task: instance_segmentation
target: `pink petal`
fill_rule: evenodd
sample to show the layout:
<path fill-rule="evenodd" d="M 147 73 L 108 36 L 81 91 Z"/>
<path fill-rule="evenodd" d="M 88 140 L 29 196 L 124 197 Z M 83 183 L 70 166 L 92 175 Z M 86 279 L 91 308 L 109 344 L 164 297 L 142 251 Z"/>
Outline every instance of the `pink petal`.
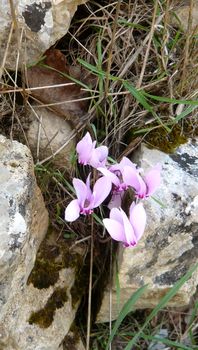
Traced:
<path fill-rule="evenodd" d="M 118 222 L 116 220 L 110 219 L 103 219 L 103 222 L 105 227 L 110 235 L 114 240 L 124 242 L 125 244 L 125 237 L 123 225 L 122 225 Z"/>
<path fill-rule="evenodd" d="M 143 196 L 146 194 L 146 185 L 140 175 L 139 175 L 137 170 L 132 168 L 133 167 L 125 166 L 123 172 L 123 179 L 125 184 L 128 185 L 129 185 L 134 188 L 134 189 L 138 195 Z"/>
<path fill-rule="evenodd" d="M 100 166 L 99 155 L 96 150 L 97 149 L 92 149 L 90 156 L 89 162 L 89 166 L 90 165 L 94 168 L 96 168 Z"/>
<path fill-rule="evenodd" d="M 113 173 L 110 171 L 108 169 L 99 167 L 99 168 L 96 169 L 99 170 L 105 177 L 109 178 L 112 183 L 116 186 L 119 186 L 120 185 L 120 181 L 118 177 Z"/>
<path fill-rule="evenodd" d="M 96 181 L 96 182 L 93 188 L 94 203 L 93 208 L 95 208 L 97 207 L 106 199 L 110 192 L 112 187 L 112 184 L 110 180 L 104 176 L 100 178 Z"/>
<path fill-rule="evenodd" d="M 129 166 L 134 169 L 136 169 L 136 164 L 135 164 L 130 160 L 126 157 L 123 157 L 120 163 L 120 165 L 122 169 L 123 170 L 125 166 Z"/>
<path fill-rule="evenodd" d="M 135 236 L 137 241 L 140 239 L 144 232 L 146 223 L 146 213 L 142 203 L 138 203 L 136 206 L 134 203 L 132 203 L 129 210 L 130 214 L 129 219 L 134 230 Z"/>
<path fill-rule="evenodd" d="M 135 169 L 136 169 L 136 165 L 130 161 L 127 157 L 123 157 L 121 161 L 120 162 L 120 163 L 115 164 L 110 167 L 110 171 L 114 172 L 118 171 L 122 172 L 125 166 L 129 166 Z"/>
<path fill-rule="evenodd" d="M 121 163 L 117 163 L 112 165 L 109 167 L 109 169 L 111 172 L 115 172 L 120 171 L 120 167 L 121 169 L 120 164 Z"/>
<path fill-rule="evenodd" d="M 136 236 L 135 236 L 133 228 L 125 212 L 121 209 L 120 210 L 122 215 L 124 227 L 125 237 L 126 237 L 125 240 L 128 246 L 133 246 L 137 243 Z"/>
<path fill-rule="evenodd" d="M 73 179 L 73 184 L 78 200 L 80 205 L 83 206 L 85 201 L 87 197 L 87 187 L 85 183 L 81 180 L 76 178 Z"/>
<path fill-rule="evenodd" d="M 78 156 L 79 162 L 86 165 L 88 162 L 90 158 L 93 146 L 93 143 L 90 134 L 87 132 L 85 136 L 77 143 L 76 150 L 78 154 Z"/>
<path fill-rule="evenodd" d="M 98 147 L 95 149 L 98 155 L 99 161 L 102 162 L 107 159 L 108 154 L 108 150 L 107 146 L 102 146 Z"/>
<path fill-rule="evenodd" d="M 123 217 L 121 212 L 120 209 L 116 208 L 113 208 L 110 212 L 110 219 L 112 219 L 118 222 L 123 226 Z"/>
<path fill-rule="evenodd" d="M 79 204 L 77 199 L 73 200 L 72 200 L 67 207 L 65 211 L 65 220 L 69 222 L 73 222 L 74 221 L 79 217 L 80 213 L 80 209 Z"/>
<path fill-rule="evenodd" d="M 158 187 L 160 186 L 161 180 L 160 171 L 161 173 L 161 166 L 159 164 L 154 167 L 154 168 L 149 171 L 145 177 L 145 181 L 147 185 L 147 194 L 148 196 L 153 194 Z"/>
<path fill-rule="evenodd" d="M 90 178 L 91 174 L 90 172 L 86 180 L 87 193 L 86 194 L 86 199 L 90 200 L 92 196 L 92 192 L 90 186 Z"/>
<path fill-rule="evenodd" d="M 122 193 L 115 193 L 114 195 L 113 193 L 110 201 L 108 204 L 108 207 L 110 210 L 114 208 L 118 208 L 121 207 L 122 195 Z"/>

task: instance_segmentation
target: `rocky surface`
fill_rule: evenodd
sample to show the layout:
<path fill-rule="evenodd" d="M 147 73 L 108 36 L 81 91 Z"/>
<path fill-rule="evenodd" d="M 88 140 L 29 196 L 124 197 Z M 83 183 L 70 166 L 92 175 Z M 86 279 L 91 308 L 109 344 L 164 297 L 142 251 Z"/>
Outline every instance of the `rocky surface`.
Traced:
<path fill-rule="evenodd" d="M 66 240 L 60 238 L 60 233 L 48 228 L 48 215 L 40 191 L 36 185 L 33 162 L 29 149 L 25 146 L 15 141 L 11 142 L 4 137 L 0 135 L 0 227 L 0 307 L 0 350 L 54 350 L 63 349 L 62 343 L 72 324 L 83 292 L 82 278 L 84 283 L 85 276 L 81 272 L 82 267 L 83 251 L 79 245 L 74 250 L 68 247 Z"/>
<path fill-rule="evenodd" d="M 0 62 L 2 62 L 6 51 L 7 44 L 9 44 L 6 60 L 6 68 L 15 70 L 17 56 L 19 53 L 19 66 L 23 63 L 29 64 L 37 61 L 50 46 L 54 45 L 56 41 L 63 37 L 67 32 L 72 18 L 78 6 L 86 2 L 86 0 L 47 0 L 43 1 L 33 0 L 15 0 L 11 2 L 4 0 L 0 0 Z M 10 4 L 13 4 L 13 9 L 10 8 Z M 10 40 L 8 43 L 8 38 L 11 33 Z M 15 25 L 12 27 L 13 20 Z"/>
<path fill-rule="evenodd" d="M 173 9 L 175 14 L 176 15 L 172 16 L 172 23 L 174 26 L 182 28 L 185 31 L 189 30 L 188 29 L 189 16 L 190 6 L 190 1 L 186 1 L 183 3 L 182 4 L 180 0 L 177 6 Z M 198 1 L 194 1 L 193 7 L 191 15 L 191 28 L 193 31 L 194 29 L 196 34 L 198 31 Z"/>
<path fill-rule="evenodd" d="M 34 265 L 36 254 L 40 244 L 46 233 L 48 225 L 48 214 L 45 208 L 41 193 L 36 184 L 34 173 L 34 168 L 32 158 L 27 147 L 15 141 L 11 142 L 4 137 L 0 135 L 0 218 L 1 216 L 0 224 L 1 228 L 0 233 L 0 335 L 0 349 L 15 349 L 15 341 L 17 345 L 17 338 L 15 333 L 12 337 L 12 331 L 16 332 L 16 327 L 21 327 L 18 319 L 21 305 L 23 304 L 23 298 L 21 299 L 29 275 Z M 20 306 L 19 300 L 22 301 Z M 17 333 L 20 333 L 19 328 Z"/>
<path fill-rule="evenodd" d="M 74 138 L 67 144 L 66 143 L 73 134 L 72 129 L 68 121 L 64 120 L 64 118 L 57 116 L 54 112 L 44 108 L 36 108 L 33 106 L 36 112 L 36 114 L 31 111 L 30 116 L 31 121 L 27 135 L 29 146 L 36 161 L 40 161 L 52 156 L 55 155 L 52 159 L 53 163 L 59 168 L 64 167 L 71 168 L 71 157 L 75 147 Z"/>
<path fill-rule="evenodd" d="M 149 168 L 159 162 L 162 166 L 162 184 L 160 188 L 156 193 L 154 197 L 159 199 L 164 204 L 161 206 L 151 198 L 145 201 L 145 208 L 147 212 L 147 226 L 144 236 L 140 241 L 137 247 L 130 249 L 119 247 L 118 263 L 120 288 L 120 308 L 138 288 L 144 284 L 148 284 L 148 288 L 144 295 L 135 306 L 138 308 L 153 308 L 179 278 L 181 278 L 187 271 L 191 267 L 198 261 L 198 151 L 198 141 L 193 141 L 179 147 L 175 153 L 171 155 L 166 154 L 157 150 L 152 150 L 143 145 L 137 154 L 135 161 L 145 169 Z M 180 307 L 188 304 L 198 285 L 198 271 L 196 271 L 191 278 L 178 292 L 168 305 L 175 307 Z M 109 287 L 105 292 L 98 318 L 98 322 L 105 322 L 109 320 Z M 116 287 L 114 283 L 112 294 L 112 319 L 116 318 L 118 314 Z"/>

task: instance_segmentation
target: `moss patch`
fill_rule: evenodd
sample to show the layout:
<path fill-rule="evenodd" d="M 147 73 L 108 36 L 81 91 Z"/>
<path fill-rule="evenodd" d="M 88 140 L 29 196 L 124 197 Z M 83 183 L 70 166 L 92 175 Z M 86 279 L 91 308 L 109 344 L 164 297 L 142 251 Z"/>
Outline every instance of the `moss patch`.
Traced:
<path fill-rule="evenodd" d="M 58 280 L 60 267 L 53 261 L 51 262 L 47 260 L 41 259 L 40 259 L 36 261 L 34 268 L 28 280 L 28 283 L 33 283 L 34 287 L 39 289 L 48 288 L 52 285 L 54 285 Z"/>
<path fill-rule="evenodd" d="M 187 138 L 182 132 L 181 127 L 177 125 L 168 133 L 165 129 L 159 128 L 160 129 L 155 129 L 148 134 L 145 138 L 146 143 L 147 142 L 148 146 L 156 148 L 164 152 L 169 154 L 174 152 L 178 146 L 179 147 L 182 144 L 186 143 L 188 139 Z"/>
<path fill-rule="evenodd" d="M 44 241 L 43 241 L 37 254 L 36 262 L 27 282 L 29 284 L 33 284 L 34 287 L 38 289 L 48 288 L 54 285 L 58 282 L 60 270 L 70 268 L 74 270 L 75 276 L 75 281 L 70 291 L 72 298 L 72 306 L 75 307 L 76 303 L 79 302 L 86 288 L 86 276 L 88 276 L 86 264 L 83 264 L 83 250 L 78 246 L 79 251 L 70 248 L 68 242 L 64 238 L 57 239 L 59 233 L 54 230 L 50 229 Z M 53 321 L 54 314 L 56 309 L 62 307 L 67 300 L 67 281 L 66 279 L 64 289 L 56 288 L 54 292 L 47 302 L 44 308 L 32 313 L 29 320 L 30 325 L 34 323 L 38 325 L 42 328 L 46 328 L 50 326 Z"/>
<path fill-rule="evenodd" d="M 68 334 L 65 337 L 62 344 L 64 350 L 77 350 L 78 348 L 78 344 L 80 340 L 79 332 L 75 324 L 73 323 Z"/>
<path fill-rule="evenodd" d="M 35 324 L 39 325 L 40 328 L 48 328 L 51 324 L 53 321 L 56 309 L 59 309 L 63 307 L 65 302 L 68 300 L 67 292 L 66 288 L 57 288 L 50 297 L 47 302 L 43 309 L 40 310 L 32 313 L 29 319 L 29 323 L 31 324 Z"/>
<path fill-rule="evenodd" d="M 174 153 L 177 148 L 181 145 L 186 143 L 187 142 L 189 138 L 193 138 L 193 136 L 198 135 L 198 126 L 195 125 L 187 120 L 183 121 L 182 125 L 178 124 L 177 124 L 173 127 L 172 128 L 170 132 L 168 132 L 164 129 L 161 127 L 156 128 L 156 125 L 153 125 L 154 128 L 149 133 L 145 135 L 144 140 L 147 144 L 148 147 L 158 149 L 168 154 Z M 132 129 L 134 130 L 129 131 L 126 137 L 126 141 L 128 145 L 136 136 L 134 133 L 136 130 Z"/>

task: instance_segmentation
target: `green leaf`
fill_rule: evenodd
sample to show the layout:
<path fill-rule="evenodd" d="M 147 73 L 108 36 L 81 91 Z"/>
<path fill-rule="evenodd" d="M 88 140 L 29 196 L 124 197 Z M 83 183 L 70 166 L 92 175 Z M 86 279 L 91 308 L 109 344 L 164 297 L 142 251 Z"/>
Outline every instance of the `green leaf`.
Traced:
<path fill-rule="evenodd" d="M 136 99 L 144 108 L 153 114 L 154 112 L 152 106 L 149 104 L 144 96 L 141 91 L 138 91 L 132 84 L 125 81 L 124 80 L 123 84 L 126 90 L 128 90 Z"/>
<path fill-rule="evenodd" d="M 69 233 L 65 232 L 63 235 L 64 238 L 67 239 L 72 239 L 78 236 L 77 235 L 75 232 L 67 232 Z"/>
<path fill-rule="evenodd" d="M 155 197 L 151 196 L 152 199 L 163 208 L 167 208 L 167 205 L 163 204 L 160 200 Z"/>
<path fill-rule="evenodd" d="M 142 30 L 148 32 L 149 30 L 150 29 L 146 27 L 136 23 L 129 22 L 126 20 L 118 20 L 119 25 L 120 24 L 124 24 L 125 26 L 133 28 Z"/>
<path fill-rule="evenodd" d="M 190 277 L 192 276 L 193 272 L 195 272 L 198 267 L 198 264 L 197 264 L 191 268 L 180 280 L 175 283 L 175 284 L 168 292 L 160 301 L 147 318 L 144 324 L 125 348 L 124 350 L 131 350 L 134 345 L 136 344 L 137 340 L 141 337 L 144 330 L 152 319 L 156 316 L 159 311 L 167 305 L 167 304 Z"/>
<path fill-rule="evenodd" d="M 147 93 L 143 90 L 142 89 L 142 94 L 147 97 L 149 98 L 157 101 L 170 103 L 175 104 L 184 104 L 189 105 L 198 106 L 198 100 L 187 100 L 173 99 L 165 97 L 158 96 L 152 95 L 148 93 Z"/>
<path fill-rule="evenodd" d="M 177 122 L 185 117 L 191 113 L 196 107 L 197 106 L 190 106 L 187 108 L 180 114 L 175 118 L 174 122 Z"/>
<path fill-rule="evenodd" d="M 93 213 L 92 214 L 93 217 L 96 221 L 97 222 L 101 225 L 104 226 L 102 221 L 98 216 L 97 214 Z"/>
<path fill-rule="evenodd" d="M 163 124 L 161 120 L 158 116 L 154 111 L 152 106 L 149 104 L 144 96 L 143 90 L 137 90 L 132 84 L 127 82 L 128 81 L 123 81 L 123 84 L 126 90 L 127 89 L 131 93 L 142 106 L 156 118 L 160 125 L 161 124 L 169 133 L 170 131 L 170 129 L 166 126 L 168 125 Z"/>
<path fill-rule="evenodd" d="M 169 339 L 164 338 L 157 336 L 149 336 L 142 334 L 141 338 L 146 339 L 144 340 L 149 340 L 156 343 L 162 343 L 169 346 L 176 348 L 178 348 L 182 350 L 193 350 L 193 348 L 191 347 L 189 347 L 178 342 L 169 340 Z"/>
<path fill-rule="evenodd" d="M 147 285 L 143 285 L 145 286 L 139 288 L 130 298 L 124 305 L 115 323 L 109 338 L 106 348 L 106 350 L 108 350 L 109 346 L 113 339 L 121 323 L 128 313 L 132 311 L 134 306 L 137 301 L 142 295 L 145 291 L 147 287 Z M 131 348 L 129 349 L 131 350 Z"/>

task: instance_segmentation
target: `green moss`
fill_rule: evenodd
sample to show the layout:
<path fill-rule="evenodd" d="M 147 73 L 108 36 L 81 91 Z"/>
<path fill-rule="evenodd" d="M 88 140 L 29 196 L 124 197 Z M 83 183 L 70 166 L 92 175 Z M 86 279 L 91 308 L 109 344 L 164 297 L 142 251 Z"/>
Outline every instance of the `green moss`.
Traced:
<path fill-rule="evenodd" d="M 180 126 L 176 125 L 169 133 L 164 129 L 160 128 L 159 129 L 155 129 L 152 131 L 146 136 L 145 137 L 145 141 L 147 142 L 148 146 L 156 148 L 164 152 L 169 154 L 174 152 L 178 146 L 179 147 L 182 143 L 183 144 L 187 142 L 187 137 L 183 134 Z"/>
<path fill-rule="evenodd" d="M 70 328 L 69 334 L 66 335 L 63 341 L 62 346 L 63 344 L 63 349 L 68 350 L 77 350 L 78 346 L 78 342 L 80 341 L 79 333 L 78 329 L 74 323 L 73 323 L 71 327 Z"/>
<path fill-rule="evenodd" d="M 48 328 L 51 324 L 53 321 L 56 309 L 59 309 L 63 307 L 65 303 L 68 299 L 67 294 L 67 289 L 65 288 L 57 288 L 50 297 L 47 302 L 44 308 L 36 312 L 32 313 L 29 319 L 29 323 L 32 324 L 36 324 L 41 328 Z"/>
<path fill-rule="evenodd" d="M 69 249 L 68 242 L 62 238 L 57 241 L 58 233 L 50 228 L 44 241 L 43 241 L 37 254 L 36 262 L 27 282 L 29 284 L 33 284 L 34 287 L 38 289 L 48 288 L 57 282 L 59 278 L 59 272 L 61 269 L 68 268 L 74 269 L 75 273 L 75 281 L 73 287 L 71 288 L 72 306 L 74 307 L 81 297 L 86 287 L 85 278 L 89 274 L 84 272 L 83 257 L 82 252 L 80 253 Z M 29 321 L 30 324 L 37 323 L 41 328 L 46 328 L 50 326 L 52 322 L 56 308 L 62 307 L 66 299 L 66 287 L 62 289 L 56 289 L 47 302 L 44 308 L 31 314 Z M 64 284 L 68 284 L 66 280 Z"/>
<path fill-rule="evenodd" d="M 150 148 L 155 148 L 169 154 L 174 153 L 177 148 L 181 145 L 186 143 L 189 138 L 193 138 L 194 136 L 198 135 L 198 125 L 194 122 L 189 119 L 185 119 L 187 120 L 183 120 L 181 124 L 177 124 L 172 128 L 170 132 L 168 132 L 163 128 L 155 124 L 151 125 L 151 129 L 153 126 L 153 130 L 145 134 L 144 140 Z M 134 133 L 138 129 L 132 129 L 127 133 L 125 143 L 129 144 L 138 136 Z"/>
<path fill-rule="evenodd" d="M 32 283 L 34 287 L 39 289 L 48 288 L 56 283 L 59 277 L 59 270 L 64 267 L 59 258 L 60 254 L 60 247 L 55 244 L 56 243 L 51 242 L 51 236 L 53 233 L 49 230 L 45 239 L 42 243 L 38 252 L 35 264 L 33 269 L 28 279 L 27 284 L 31 284 Z"/>
<path fill-rule="evenodd" d="M 35 264 L 34 268 L 28 280 L 28 284 L 33 283 L 34 287 L 39 289 L 48 288 L 56 283 L 59 277 L 59 274 L 60 266 L 53 261 L 51 262 L 47 260 L 42 259 L 38 259 Z"/>

